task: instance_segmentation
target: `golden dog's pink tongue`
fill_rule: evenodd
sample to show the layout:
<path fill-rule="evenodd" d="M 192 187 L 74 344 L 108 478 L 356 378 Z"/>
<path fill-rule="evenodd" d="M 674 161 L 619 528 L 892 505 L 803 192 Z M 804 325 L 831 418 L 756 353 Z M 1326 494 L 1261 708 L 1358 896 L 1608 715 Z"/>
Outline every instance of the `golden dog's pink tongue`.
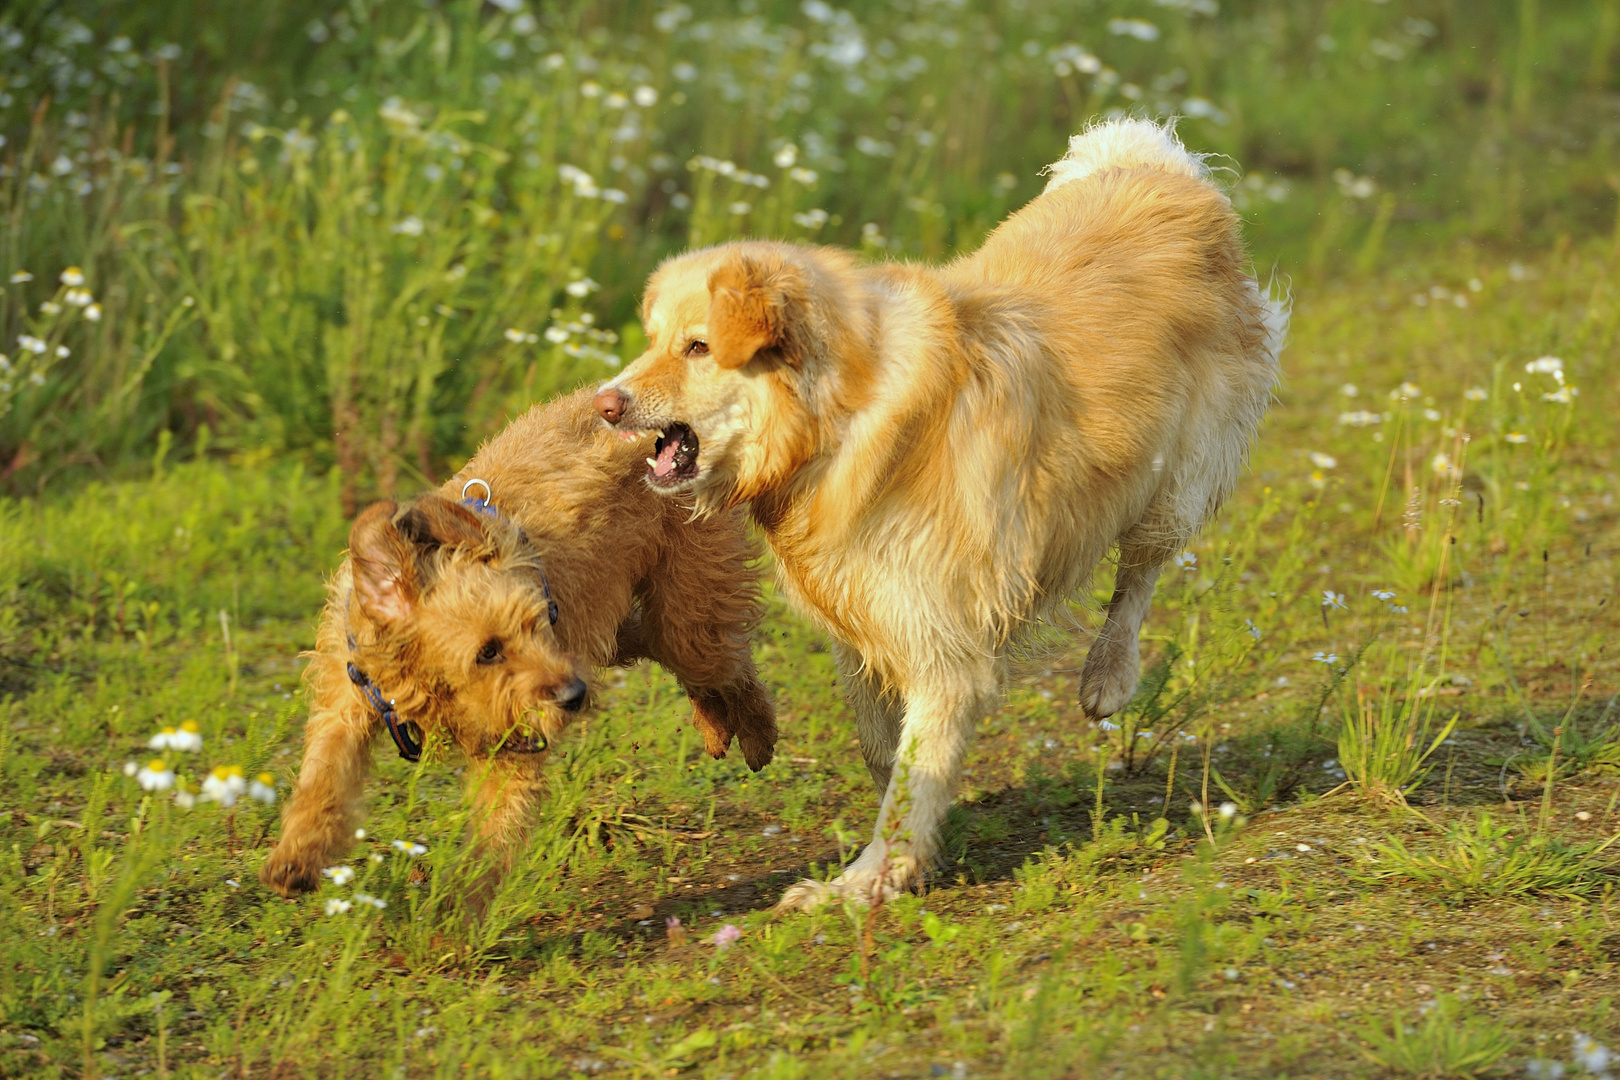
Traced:
<path fill-rule="evenodd" d="M 653 475 L 660 477 L 666 476 L 675 469 L 675 457 L 680 447 L 680 440 L 676 438 L 668 438 L 653 464 Z"/>

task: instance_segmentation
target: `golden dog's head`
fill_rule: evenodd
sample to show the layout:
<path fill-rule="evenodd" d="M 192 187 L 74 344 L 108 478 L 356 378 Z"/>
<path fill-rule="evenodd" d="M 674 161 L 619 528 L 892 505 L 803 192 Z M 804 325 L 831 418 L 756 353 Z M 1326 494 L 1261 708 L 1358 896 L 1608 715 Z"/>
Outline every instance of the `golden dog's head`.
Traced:
<path fill-rule="evenodd" d="M 689 496 L 699 508 L 714 509 L 738 504 L 778 488 L 828 445 L 828 418 L 848 388 L 851 344 L 860 339 L 853 260 L 839 251 L 757 240 L 702 250 L 669 260 L 650 279 L 641 310 L 650 347 L 597 394 L 596 404 L 604 419 L 625 433 L 656 431 L 655 457 L 648 459 L 647 483 L 663 493 Z"/>
<path fill-rule="evenodd" d="M 347 612 L 353 664 L 394 704 L 401 719 L 449 736 L 467 753 L 542 753 L 587 702 L 589 690 L 576 660 L 561 648 L 553 627 L 554 608 L 537 554 L 514 523 L 485 515 L 435 493 L 398 508 L 392 501 L 373 504 L 356 519 L 350 534 L 352 593 Z"/>

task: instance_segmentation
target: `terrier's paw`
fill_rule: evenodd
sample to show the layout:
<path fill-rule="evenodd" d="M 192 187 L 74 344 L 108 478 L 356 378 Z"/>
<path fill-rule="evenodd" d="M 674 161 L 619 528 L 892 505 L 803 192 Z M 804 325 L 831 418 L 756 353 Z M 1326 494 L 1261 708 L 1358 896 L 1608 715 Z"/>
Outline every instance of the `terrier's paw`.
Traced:
<path fill-rule="evenodd" d="M 775 913 L 784 914 L 793 911 L 809 911 L 828 903 L 850 901 L 861 906 L 887 902 L 922 885 L 924 876 L 920 864 L 910 856 L 892 852 L 875 865 L 868 863 L 864 854 L 841 875 L 828 883 L 805 878 L 789 888 L 775 907 Z"/>
<path fill-rule="evenodd" d="M 777 739 L 777 732 L 773 721 L 767 731 L 743 730 L 738 733 L 737 738 L 747 764 L 751 771 L 757 772 L 769 764 L 774 759 L 774 749 Z"/>
<path fill-rule="evenodd" d="M 259 874 L 260 882 L 283 897 L 289 897 L 319 889 L 321 864 L 286 853 L 278 846 L 267 858 Z"/>
<path fill-rule="evenodd" d="M 1133 646 L 1124 646 L 1100 638 L 1091 648 L 1082 672 L 1078 702 L 1090 720 L 1096 721 L 1122 711 L 1134 695 L 1140 676 L 1138 650 Z"/>

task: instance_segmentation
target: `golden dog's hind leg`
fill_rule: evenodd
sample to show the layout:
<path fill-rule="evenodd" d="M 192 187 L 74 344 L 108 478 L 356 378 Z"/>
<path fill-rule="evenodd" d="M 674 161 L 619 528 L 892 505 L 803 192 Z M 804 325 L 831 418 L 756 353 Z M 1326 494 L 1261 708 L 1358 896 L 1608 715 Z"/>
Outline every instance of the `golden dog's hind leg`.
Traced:
<path fill-rule="evenodd" d="M 321 870 L 341 858 L 352 842 L 371 755 L 370 744 L 379 720 L 346 681 L 337 683 L 329 670 L 315 686 L 315 703 L 305 729 L 305 746 L 299 777 L 284 815 L 281 837 L 261 868 L 260 880 L 283 897 L 319 888 Z"/>
<path fill-rule="evenodd" d="M 975 724 L 994 706 L 999 696 L 997 661 L 983 657 L 956 657 L 931 664 L 903 696 L 904 717 L 894 766 L 871 841 L 861 855 L 830 883 L 804 880 L 787 890 L 777 907 L 780 911 L 811 908 L 834 899 L 847 897 L 863 904 L 891 897 L 920 885 L 938 854 L 940 830 L 954 797 L 966 748 Z"/>
<path fill-rule="evenodd" d="M 900 741 L 904 709 L 898 694 L 885 688 L 867 668 L 864 659 L 858 652 L 839 642 L 834 642 L 833 651 L 847 697 L 855 713 L 858 738 L 864 761 L 879 792 L 887 791 Z"/>

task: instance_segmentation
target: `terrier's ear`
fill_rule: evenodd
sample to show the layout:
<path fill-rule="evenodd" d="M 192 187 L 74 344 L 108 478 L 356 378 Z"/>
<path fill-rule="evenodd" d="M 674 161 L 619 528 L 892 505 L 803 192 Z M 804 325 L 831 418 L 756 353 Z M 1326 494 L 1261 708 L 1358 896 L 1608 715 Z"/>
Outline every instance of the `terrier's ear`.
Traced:
<path fill-rule="evenodd" d="M 713 360 L 722 368 L 737 369 L 750 362 L 761 349 L 778 348 L 790 364 L 798 361 L 789 345 L 791 319 L 802 305 L 804 294 L 803 280 L 798 269 L 777 259 L 769 267 L 745 255 L 734 255 L 712 271 L 708 281 L 710 304 L 707 319 L 707 340 Z"/>
<path fill-rule="evenodd" d="M 351 529 L 349 544 L 354 593 L 363 611 L 374 621 L 383 625 L 393 624 L 410 616 L 419 594 L 415 546 L 394 526 L 393 517 L 398 506 L 390 501 L 382 501 L 372 505 L 358 516 Z"/>
<path fill-rule="evenodd" d="M 437 494 L 429 494 L 416 499 L 398 517 L 395 524 L 400 533 L 424 554 L 441 547 L 481 546 L 488 540 L 484 523 L 476 513 L 465 506 Z"/>

